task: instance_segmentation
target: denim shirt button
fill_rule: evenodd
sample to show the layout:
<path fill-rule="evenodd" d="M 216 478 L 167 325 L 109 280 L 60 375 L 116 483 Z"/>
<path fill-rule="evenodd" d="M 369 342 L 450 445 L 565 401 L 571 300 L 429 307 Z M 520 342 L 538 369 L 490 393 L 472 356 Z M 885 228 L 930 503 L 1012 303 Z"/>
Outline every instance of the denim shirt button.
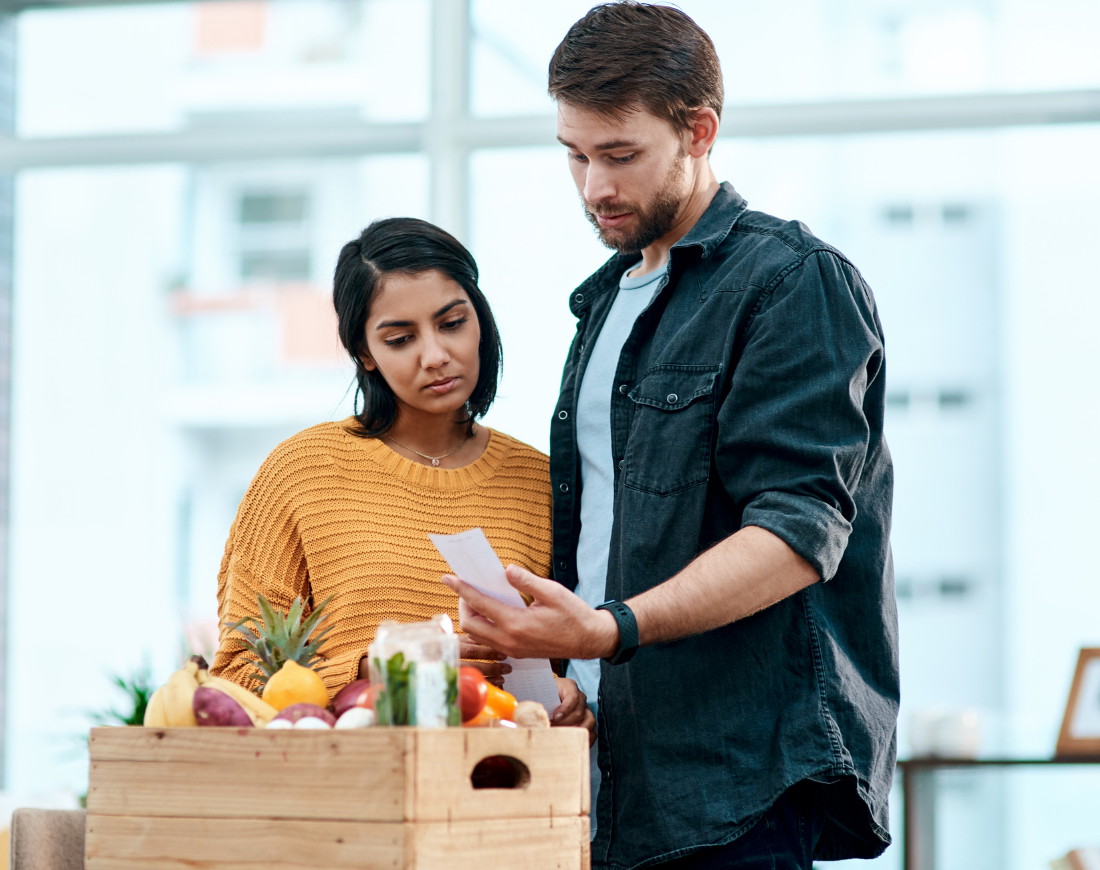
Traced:
<path fill-rule="evenodd" d="M 564 572 L 567 567 L 567 563 L 564 559 L 558 562 L 558 569 Z"/>
<path fill-rule="evenodd" d="M 679 402 L 679 398 L 677 394 L 671 393 L 666 397 L 666 401 L 670 404 L 675 404 Z"/>
<path fill-rule="evenodd" d="M 618 388 L 618 392 L 624 395 L 628 393 L 629 389 L 629 384 L 621 384 Z"/>
<path fill-rule="evenodd" d="M 620 471 L 624 468 L 624 464 L 625 464 L 624 460 L 620 459 L 617 464 Z"/>
<path fill-rule="evenodd" d="M 574 302 L 578 304 L 582 303 L 584 300 L 584 295 L 580 293 L 576 293 L 574 297 Z"/>
<path fill-rule="evenodd" d="M 560 410 L 557 415 L 558 419 L 565 420 L 569 417 L 568 411 L 564 410 Z"/>
<path fill-rule="evenodd" d="M 559 486 L 559 490 L 564 493 L 569 492 L 569 485 L 566 483 L 561 483 Z"/>

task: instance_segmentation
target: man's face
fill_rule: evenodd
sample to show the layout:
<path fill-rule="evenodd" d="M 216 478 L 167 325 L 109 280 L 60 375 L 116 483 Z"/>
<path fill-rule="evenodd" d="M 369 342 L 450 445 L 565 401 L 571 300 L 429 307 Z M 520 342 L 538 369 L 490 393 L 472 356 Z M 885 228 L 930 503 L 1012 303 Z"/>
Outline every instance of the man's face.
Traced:
<path fill-rule="evenodd" d="M 690 192 L 686 170 L 687 158 L 682 139 L 668 122 L 642 110 L 636 111 L 621 121 L 559 102 L 558 111 L 558 138 L 569 151 L 570 170 L 583 202 L 586 216 L 596 229 L 601 240 L 607 246 L 624 253 L 639 252 L 671 231 Z"/>

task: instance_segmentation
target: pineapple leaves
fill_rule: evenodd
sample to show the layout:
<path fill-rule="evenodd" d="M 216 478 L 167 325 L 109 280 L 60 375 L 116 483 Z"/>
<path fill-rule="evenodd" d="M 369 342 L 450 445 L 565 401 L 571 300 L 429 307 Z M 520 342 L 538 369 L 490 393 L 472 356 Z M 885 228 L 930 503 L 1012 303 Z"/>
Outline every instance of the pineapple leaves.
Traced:
<path fill-rule="evenodd" d="M 225 623 L 230 632 L 237 631 L 240 637 L 233 638 L 240 648 L 252 652 L 256 658 L 257 671 L 253 676 L 263 684 L 288 661 L 292 661 L 309 669 L 320 657 L 320 647 L 333 626 L 326 626 L 310 640 L 310 635 L 328 615 L 323 609 L 333 600 L 331 595 L 314 607 L 306 618 L 302 619 L 306 605 L 301 596 L 296 597 L 285 617 L 261 594 L 257 595 L 260 617 L 250 616 L 233 623 Z"/>
<path fill-rule="evenodd" d="M 288 639 L 288 626 L 264 596 L 259 593 L 258 601 L 263 621 L 264 637 L 269 639 L 271 643 L 280 648 L 286 648 Z M 291 615 L 297 607 L 300 619 L 301 605 L 301 599 L 299 595 L 290 609 Z"/>

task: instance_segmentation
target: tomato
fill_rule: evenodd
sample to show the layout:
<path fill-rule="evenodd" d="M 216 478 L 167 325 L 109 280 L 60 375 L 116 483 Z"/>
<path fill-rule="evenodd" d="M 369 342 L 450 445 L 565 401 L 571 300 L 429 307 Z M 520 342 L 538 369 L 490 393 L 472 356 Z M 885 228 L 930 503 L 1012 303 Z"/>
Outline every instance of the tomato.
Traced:
<path fill-rule="evenodd" d="M 459 668 L 458 688 L 461 717 L 464 722 L 476 718 L 482 711 L 487 701 L 489 685 L 480 670 L 472 666 L 463 666 Z"/>

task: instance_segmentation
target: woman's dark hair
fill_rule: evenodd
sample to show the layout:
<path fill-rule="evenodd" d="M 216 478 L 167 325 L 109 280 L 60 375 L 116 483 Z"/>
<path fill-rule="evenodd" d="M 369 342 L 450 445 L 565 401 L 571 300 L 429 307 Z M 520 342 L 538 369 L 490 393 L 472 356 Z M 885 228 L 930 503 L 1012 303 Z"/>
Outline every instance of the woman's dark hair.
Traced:
<path fill-rule="evenodd" d="M 366 369 L 361 359 L 367 354 L 366 323 L 372 303 L 386 277 L 393 274 L 410 276 L 432 271 L 440 272 L 461 286 L 471 300 L 480 328 L 479 360 L 480 368 L 478 380 L 467 403 L 467 426 L 471 432 L 474 421 L 485 414 L 495 399 L 502 361 L 502 348 L 498 329 L 488 303 L 478 284 L 478 268 L 470 252 L 452 235 L 429 222 L 414 218 L 389 218 L 372 222 L 356 239 L 345 244 L 339 255 L 334 277 L 333 299 L 341 342 L 356 366 L 357 391 L 354 414 L 362 429 L 355 433 L 365 437 L 380 437 L 392 427 L 397 413 L 396 398 L 380 372 Z"/>
<path fill-rule="evenodd" d="M 710 106 L 721 117 L 724 91 L 721 67 L 712 40 L 688 15 L 671 6 L 620 0 L 595 6 L 567 32 L 550 60 L 548 90 L 553 99 L 621 121 L 630 112 L 640 108 L 668 121 L 676 131 L 690 129 L 693 110 Z"/>

